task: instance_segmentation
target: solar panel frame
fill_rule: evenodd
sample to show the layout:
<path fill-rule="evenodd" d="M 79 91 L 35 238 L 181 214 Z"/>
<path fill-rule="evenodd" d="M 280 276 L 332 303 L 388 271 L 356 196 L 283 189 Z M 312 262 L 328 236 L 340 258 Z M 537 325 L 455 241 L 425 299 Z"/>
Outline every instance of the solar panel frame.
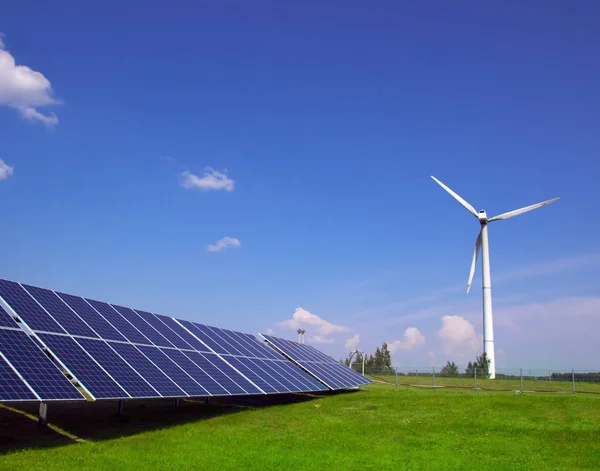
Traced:
<path fill-rule="evenodd" d="M 18 324 L 14 319 L 3 306 L 3 302 L 0 297 L 0 327 L 13 327 L 13 328 L 18 326 Z"/>
<path fill-rule="evenodd" d="M 277 350 L 332 390 L 349 388 L 372 383 L 372 381 L 357 373 L 353 370 L 341 364 L 313 347 L 309 345 L 301 344 L 269 335 L 260 334 L 260 336 Z"/>
<path fill-rule="evenodd" d="M 0 402 L 15 402 L 36 401 L 40 401 L 41 399 L 22 377 L 18 372 L 8 361 L 0 351 Z"/>
<path fill-rule="evenodd" d="M 65 333 L 65 331 L 45 310 L 19 283 L 3 279 L 0 279 L 0 296 L 11 309 L 30 329 L 40 331 L 60 333 Z"/>
<path fill-rule="evenodd" d="M 40 347 L 27 333 L 20 329 L 9 329 L 1 328 L 0 333 L 0 341 L 2 356 L 36 394 L 42 401 L 70 401 L 85 400 L 85 398 L 77 389 L 64 375 L 57 365 L 48 357 Z"/>
<path fill-rule="evenodd" d="M 40 304 L 40 305 L 64 331 L 72 335 L 77 335 L 98 338 L 97 334 L 57 295 L 53 291 L 28 285 L 22 284 L 22 286 L 29 295 Z"/>
<path fill-rule="evenodd" d="M 50 351 L 65 367 L 75 378 L 93 400 L 104 399 L 130 399 L 131 397 L 121 385 L 71 336 L 55 334 L 38 333 L 37 335 Z"/>

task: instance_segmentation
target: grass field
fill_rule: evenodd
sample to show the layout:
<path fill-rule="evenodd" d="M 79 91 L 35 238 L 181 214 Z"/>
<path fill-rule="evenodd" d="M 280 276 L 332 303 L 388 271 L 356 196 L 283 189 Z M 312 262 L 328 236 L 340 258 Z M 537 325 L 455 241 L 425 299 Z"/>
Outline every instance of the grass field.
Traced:
<path fill-rule="evenodd" d="M 472 390 L 451 389 L 436 390 L 373 384 L 360 391 L 293 399 L 278 398 L 283 403 L 266 406 L 191 403 L 184 401 L 178 410 L 168 401 L 126 403 L 124 418 L 115 417 L 116 403 L 51 406 L 48 417 L 51 423 L 69 433 L 69 438 L 48 428 L 36 427 L 35 422 L 9 410 L 0 409 L 0 469 L 79 470 L 94 469 L 253 470 L 278 469 L 285 470 L 450 469 L 597 469 L 600 458 L 600 396 L 536 393 L 517 395 L 513 393 L 482 391 L 475 397 Z"/>

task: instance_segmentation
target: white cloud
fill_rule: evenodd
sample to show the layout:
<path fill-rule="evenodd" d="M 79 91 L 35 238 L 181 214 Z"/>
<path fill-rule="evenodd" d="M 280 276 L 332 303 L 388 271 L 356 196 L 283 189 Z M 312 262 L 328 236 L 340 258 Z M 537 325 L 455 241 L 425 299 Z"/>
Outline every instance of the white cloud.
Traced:
<path fill-rule="evenodd" d="M 461 316 L 453 315 L 446 315 L 441 318 L 442 328 L 437 332 L 438 337 L 444 340 L 446 353 L 453 353 L 466 354 L 481 350 L 482 352 L 483 346 L 482 337 L 477 335 L 473 324 Z"/>
<path fill-rule="evenodd" d="M 300 307 L 298 307 L 295 311 L 291 319 L 278 323 L 279 326 L 286 328 L 297 329 L 301 327 L 306 330 L 310 330 L 309 326 L 317 327 L 315 336 L 310 339 L 313 341 L 319 343 L 330 343 L 335 341 L 327 336 L 336 333 L 349 332 L 348 328 L 343 326 L 335 325 L 323 319 L 317 315 L 311 313 Z"/>
<path fill-rule="evenodd" d="M 266 331 L 266 335 L 273 335 L 275 333 L 273 329 L 269 328 Z"/>
<path fill-rule="evenodd" d="M 402 339 L 398 339 L 388 344 L 388 348 L 390 352 L 394 352 L 400 350 L 404 350 L 408 351 L 414 348 L 423 346 L 425 343 L 425 338 L 421 332 L 415 327 L 410 327 L 405 330 L 404 334 Z"/>
<path fill-rule="evenodd" d="M 358 334 L 355 334 L 355 335 L 347 340 L 345 344 L 345 348 L 350 351 L 352 351 L 356 350 L 359 344 L 360 339 Z"/>
<path fill-rule="evenodd" d="M 55 114 L 45 115 L 39 112 L 36 108 L 46 106 L 60 104 L 60 101 L 53 98 L 53 90 L 50 82 L 43 74 L 23 65 L 17 65 L 15 59 L 5 47 L 4 42 L 0 36 L 0 105 L 9 106 L 18 110 L 25 119 L 32 121 L 40 121 L 47 126 L 58 124 L 58 119 Z"/>
<path fill-rule="evenodd" d="M 316 335 L 309 338 L 308 341 L 312 343 L 318 343 L 316 344 L 322 343 L 320 344 L 327 343 L 332 343 L 336 341 L 333 338 L 321 336 Z"/>
<path fill-rule="evenodd" d="M 0 160 L 0 180 L 2 180 L 6 179 L 14 173 L 14 168 L 5 163 L 1 158 Z M 0 36 L 0 40 L 1 42 L 1 38 Z"/>
<path fill-rule="evenodd" d="M 228 247 L 241 247 L 241 243 L 239 239 L 230 237 L 224 237 L 215 244 L 208 245 L 207 250 L 210 252 L 219 252 L 223 250 Z"/>
<path fill-rule="evenodd" d="M 220 172 L 207 166 L 202 177 L 200 177 L 186 170 L 180 174 L 180 183 L 181 187 L 187 189 L 214 190 L 218 190 L 233 191 L 235 181 L 228 177 L 226 173 Z"/>

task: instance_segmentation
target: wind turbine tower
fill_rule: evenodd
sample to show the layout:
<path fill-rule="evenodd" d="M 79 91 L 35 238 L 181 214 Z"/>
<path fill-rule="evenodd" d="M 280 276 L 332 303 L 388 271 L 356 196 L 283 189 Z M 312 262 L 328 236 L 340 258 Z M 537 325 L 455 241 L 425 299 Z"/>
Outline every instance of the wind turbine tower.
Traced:
<path fill-rule="evenodd" d="M 482 286 L 483 316 L 484 344 L 484 351 L 490 361 L 489 368 L 490 378 L 495 378 L 495 357 L 492 310 L 491 282 L 489 248 L 488 235 L 488 224 L 494 221 L 503 220 L 519 215 L 538 208 L 558 200 L 559 198 L 552 199 L 505 213 L 489 218 L 484 209 L 477 212 L 473 206 L 432 175 L 431 178 L 443 188 L 474 216 L 477 218 L 480 224 L 480 231 L 476 240 L 467 287 L 467 295 L 469 292 L 480 250 L 482 253 Z"/>

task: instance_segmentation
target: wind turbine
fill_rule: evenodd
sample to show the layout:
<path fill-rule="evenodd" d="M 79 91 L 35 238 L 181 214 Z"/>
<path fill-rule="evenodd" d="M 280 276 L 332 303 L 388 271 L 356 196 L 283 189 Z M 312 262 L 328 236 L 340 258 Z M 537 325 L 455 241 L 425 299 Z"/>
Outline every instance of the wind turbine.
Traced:
<path fill-rule="evenodd" d="M 482 253 L 482 283 L 484 346 L 484 351 L 490 361 L 489 366 L 489 370 L 490 378 L 495 378 L 495 358 L 493 329 L 491 283 L 488 232 L 488 224 L 494 221 L 503 220 L 519 215 L 538 208 L 558 200 L 560 198 L 555 198 L 495 216 L 491 218 L 488 218 L 485 210 L 476 211 L 474 207 L 444 184 L 436 178 L 432 176 L 430 177 L 451 195 L 474 216 L 478 219 L 481 227 L 479 234 L 476 240 L 467 287 L 467 295 L 469 292 L 480 250 Z"/>

